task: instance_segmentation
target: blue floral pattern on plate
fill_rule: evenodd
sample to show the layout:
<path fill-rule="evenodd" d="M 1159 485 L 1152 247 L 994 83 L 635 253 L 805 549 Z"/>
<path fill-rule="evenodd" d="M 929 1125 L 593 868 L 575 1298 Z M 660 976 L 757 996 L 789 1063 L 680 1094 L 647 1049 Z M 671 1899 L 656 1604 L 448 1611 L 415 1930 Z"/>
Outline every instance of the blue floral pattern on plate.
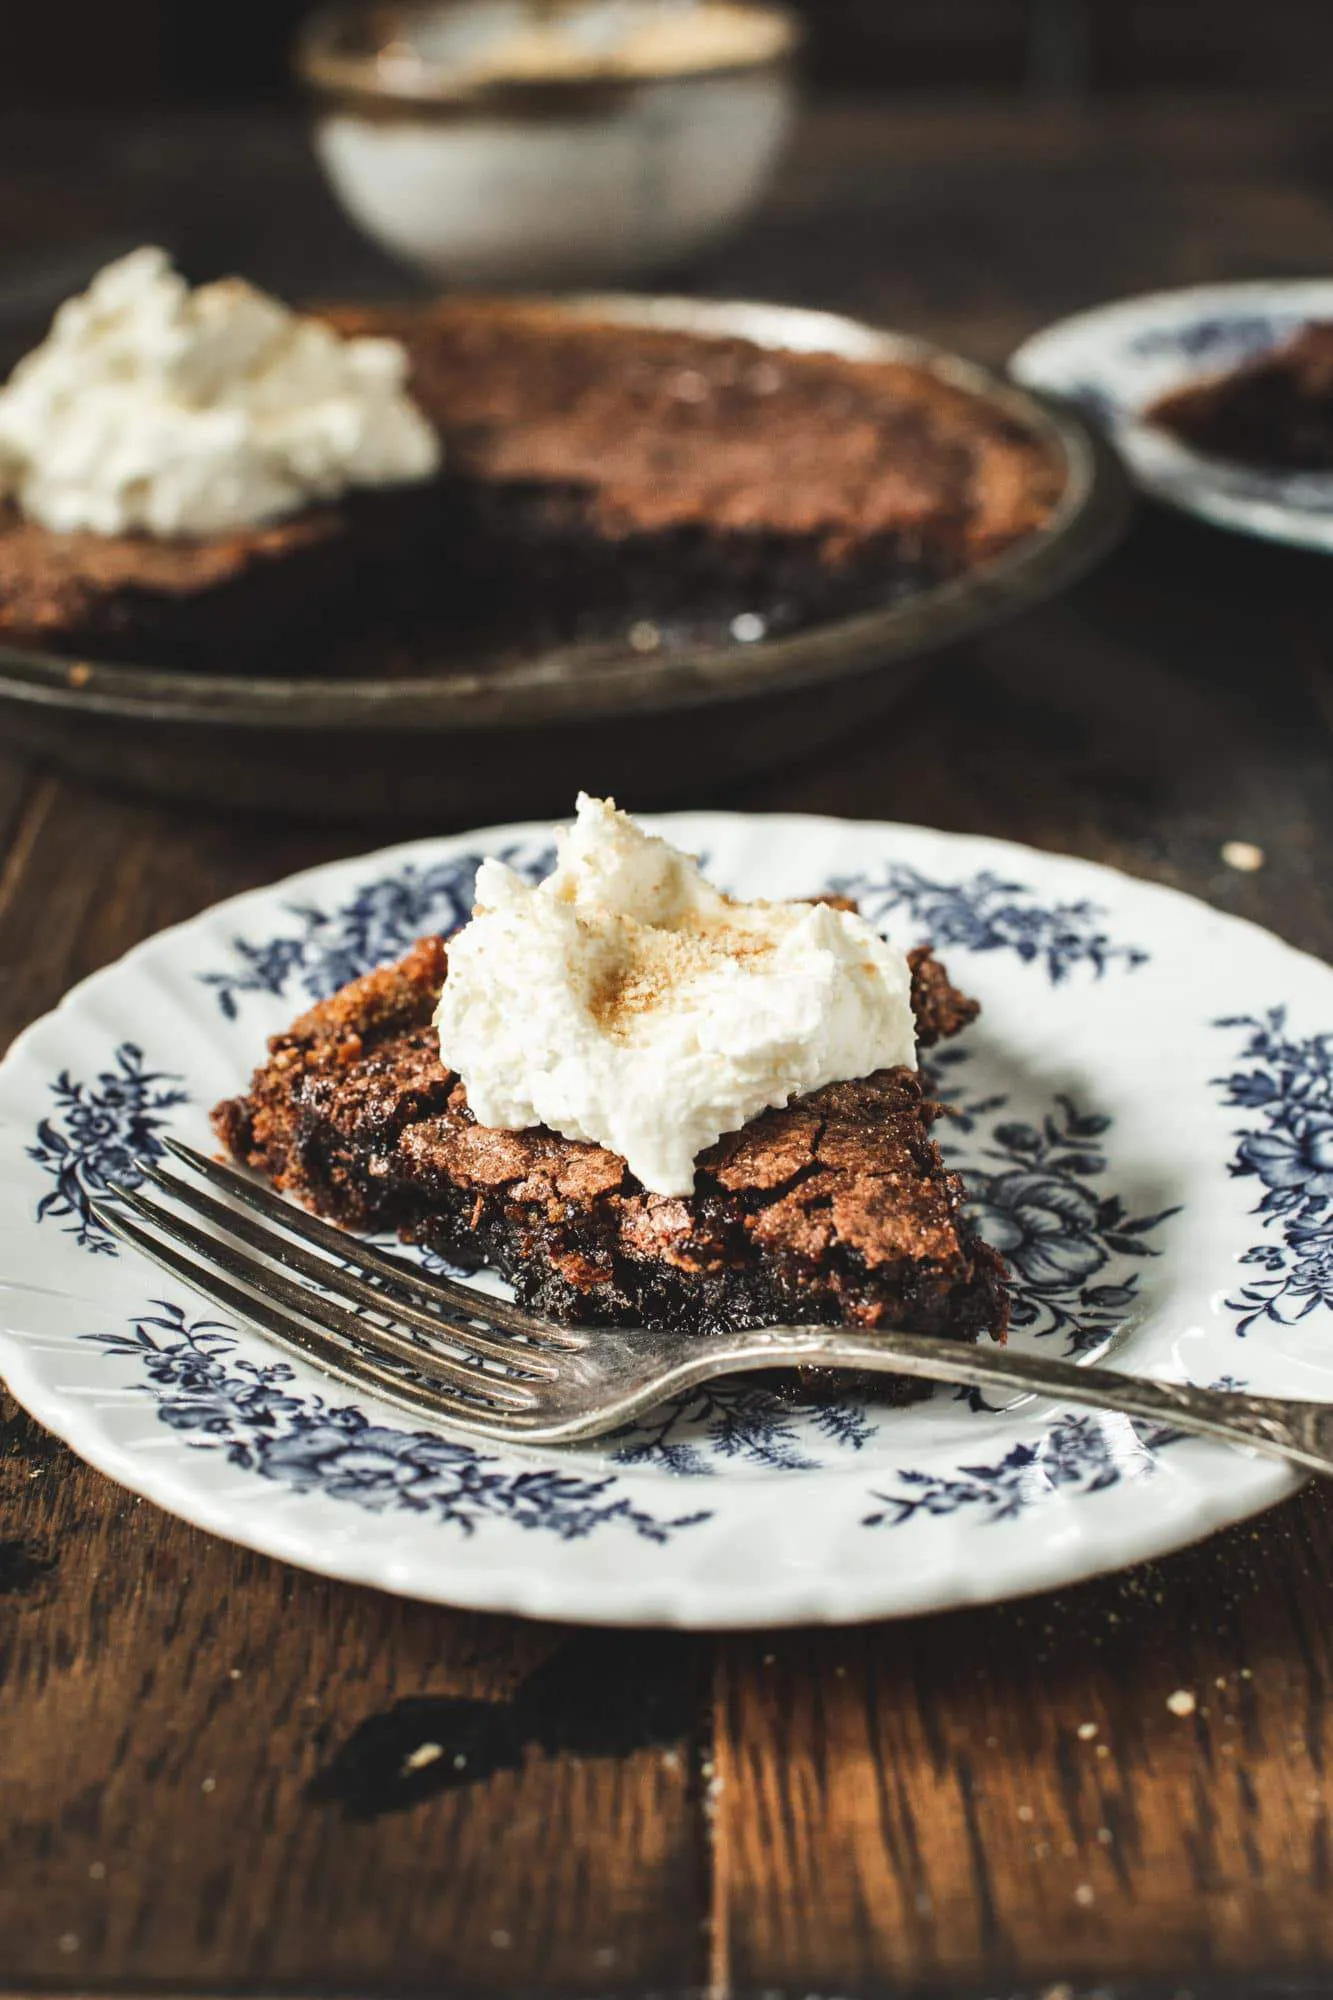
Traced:
<path fill-rule="evenodd" d="M 745 1462 L 769 1471 L 817 1471 L 823 1462 L 810 1448 L 817 1439 L 844 1451 L 859 1452 L 877 1432 L 864 1397 L 844 1392 L 819 1398 L 799 1392 L 787 1396 L 757 1381 L 741 1377 L 717 1381 L 669 1402 L 623 1434 L 614 1456 L 625 1466 L 655 1465 L 680 1476 L 710 1475 L 720 1471 L 727 1462 Z"/>
<path fill-rule="evenodd" d="M 162 1421 L 201 1448 L 222 1451 L 231 1464 L 298 1493 L 317 1493 L 376 1513 L 411 1512 L 471 1534 L 488 1518 L 573 1541 L 615 1524 L 655 1544 L 711 1518 L 698 1511 L 662 1520 L 617 1493 L 618 1480 L 540 1466 L 513 1472 L 473 1446 L 429 1432 L 412 1432 L 371 1422 L 356 1406 L 336 1405 L 294 1390 L 295 1371 L 284 1362 L 258 1364 L 240 1356 L 235 1330 L 220 1322 L 189 1318 L 177 1304 L 155 1301 L 158 1310 L 137 1315 L 129 1332 L 84 1335 L 107 1354 L 132 1358 L 141 1366 Z"/>
<path fill-rule="evenodd" d="M 1104 1146 L 1113 1124 L 1109 1116 L 1081 1111 L 1072 1099 L 1062 1093 L 1038 1124 L 1008 1119 L 996 1125 L 986 1146 L 963 1157 L 945 1141 L 946 1157 L 966 1178 L 971 1216 L 987 1240 L 1004 1255 L 1012 1276 L 1012 1326 L 1039 1336 L 1063 1335 L 1067 1354 L 1081 1354 L 1101 1344 L 1137 1303 L 1138 1273 L 1123 1268 L 1123 1260 L 1156 1257 L 1158 1249 L 1146 1240 L 1179 1210 L 1172 1206 L 1141 1216 L 1128 1215 L 1122 1196 L 1094 1187 L 1110 1169 Z"/>
<path fill-rule="evenodd" d="M 898 1471 L 899 1491 L 873 1494 L 882 1507 L 863 1518 L 866 1528 L 902 1527 L 922 1516 L 939 1519 L 965 1510 L 982 1525 L 1011 1520 L 1059 1492 L 1099 1493 L 1129 1477 L 1141 1477 L 1152 1472 L 1152 1452 L 1177 1441 L 1181 1434 L 1162 1432 L 1153 1436 L 1119 1436 L 1105 1418 L 1093 1414 L 1063 1415 L 1037 1444 L 1015 1443 L 997 1463 L 964 1465 L 947 1474 L 909 1468 Z"/>
<path fill-rule="evenodd" d="M 1023 885 L 985 870 L 964 881 L 936 881 L 908 865 L 894 862 L 879 873 L 841 876 L 829 885 L 832 892 L 854 898 L 867 919 L 880 925 L 891 916 L 906 915 L 919 935 L 943 952 L 956 944 L 977 952 L 1012 951 L 1023 962 L 1041 965 L 1053 985 L 1064 981 L 1076 967 L 1089 967 L 1099 977 L 1114 963 L 1130 971 L 1147 963 L 1148 953 L 1138 946 L 1113 942 L 1099 922 L 1104 912 L 1085 899 L 1051 905 Z"/>
<path fill-rule="evenodd" d="M 1239 1142 L 1229 1170 L 1233 1176 L 1258 1179 L 1264 1190 L 1254 1210 L 1277 1235 L 1247 1250 L 1240 1261 L 1265 1273 L 1227 1302 L 1240 1316 L 1236 1331 L 1243 1337 L 1262 1319 L 1289 1326 L 1321 1306 L 1333 1306 L 1333 1033 L 1299 1037 L 1288 1033 L 1285 1008 L 1277 1007 L 1262 1017 L 1231 1017 L 1217 1023 L 1222 1028 L 1246 1031 L 1241 1057 L 1253 1066 L 1216 1079 L 1227 1104 L 1261 1113 L 1261 1124 L 1238 1131 Z"/>
<path fill-rule="evenodd" d="M 89 1083 L 74 1080 L 66 1069 L 49 1085 L 55 1108 L 39 1124 L 28 1154 L 53 1184 L 35 1205 L 38 1222 L 58 1221 L 82 1248 L 102 1255 L 119 1255 L 114 1241 L 96 1220 L 89 1197 L 107 1193 L 113 1181 L 134 1188 L 142 1178 L 142 1165 L 163 1155 L 160 1134 L 170 1122 L 167 1114 L 189 1101 L 180 1079 L 165 1070 L 148 1069 L 142 1049 L 126 1041 L 116 1049 L 111 1065 Z"/>
<path fill-rule="evenodd" d="M 360 886 L 348 901 L 329 911 L 312 902 L 288 906 L 297 928 L 257 942 L 238 935 L 232 942 L 235 966 L 197 975 L 212 990 L 226 1019 L 236 1019 L 242 995 L 258 993 L 284 998 L 293 986 L 312 1002 L 326 998 L 352 979 L 403 954 L 418 938 L 432 933 L 449 934 L 470 918 L 480 854 L 469 854 L 423 865 L 412 862 Z M 554 864 L 554 849 L 548 842 L 501 845 L 494 856 L 533 880 L 543 877 Z"/>
<path fill-rule="evenodd" d="M 1172 1426 L 1090 1413 L 1062 1414 L 1037 1444 L 1017 1443 L 995 1464 L 960 1465 L 948 1474 L 900 1467 L 897 1493 L 874 1493 L 882 1508 L 863 1519 L 866 1528 L 901 1527 L 922 1516 L 938 1519 L 965 1512 L 981 1526 L 1012 1520 L 1062 1492 L 1079 1495 L 1102 1492 L 1126 1480 L 1152 1477 L 1160 1452 L 1185 1441 L 1188 1434 Z M 1244 1379 L 1226 1375 L 1210 1385 L 1219 1390 L 1238 1391 L 1247 1387 Z"/>

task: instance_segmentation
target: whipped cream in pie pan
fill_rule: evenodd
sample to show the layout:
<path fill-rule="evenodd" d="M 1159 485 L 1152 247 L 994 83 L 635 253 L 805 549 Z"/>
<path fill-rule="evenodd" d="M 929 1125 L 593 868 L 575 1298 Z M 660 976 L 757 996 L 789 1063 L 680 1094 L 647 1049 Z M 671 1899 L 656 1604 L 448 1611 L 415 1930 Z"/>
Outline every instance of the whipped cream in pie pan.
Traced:
<path fill-rule="evenodd" d="M 264 525 L 360 486 L 384 486 L 428 479 L 439 470 L 442 449 L 434 429 L 406 394 L 407 355 L 389 340 L 344 340 L 319 319 L 300 316 L 239 279 L 190 289 L 162 251 L 148 246 L 105 267 L 84 294 L 62 305 L 45 340 L 22 360 L 0 394 L 0 498 L 10 498 L 26 518 L 53 532 L 195 540 Z"/>

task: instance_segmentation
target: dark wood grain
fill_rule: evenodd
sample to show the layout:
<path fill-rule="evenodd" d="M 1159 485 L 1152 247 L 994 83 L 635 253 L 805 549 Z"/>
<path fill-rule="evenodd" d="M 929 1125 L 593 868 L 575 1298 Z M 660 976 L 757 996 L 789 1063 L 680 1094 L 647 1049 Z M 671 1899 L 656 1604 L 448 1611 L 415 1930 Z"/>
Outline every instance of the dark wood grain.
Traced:
<path fill-rule="evenodd" d="M 724 1643 L 719 1664 L 716 1741 L 718 1885 L 736 1990 L 972 1990 L 979 1976 L 1009 1986 L 1163 1981 L 1166 1990 L 1211 1976 L 1308 1972 L 1333 1960 L 1326 1763 L 1331 1748 L 1323 1666 L 1333 1639 L 1333 1509 L 1321 1491 L 1200 1549 L 1090 1587 L 1011 1606 L 838 1635 L 779 1634 Z M 1181 1687 L 1196 1693 L 1196 1713 L 1177 1716 L 1166 1703 Z"/>
<path fill-rule="evenodd" d="M 1028 1603 L 853 1631 L 709 1638 L 588 1634 L 430 1610 L 319 1580 L 212 1540 L 121 1493 L 0 1403 L 0 1991 L 122 1994 L 815 1994 L 1230 1991 L 1277 1979 L 1312 1994 L 1333 1983 L 1327 1771 L 1333 1659 L 1333 1512 L 1323 1491 L 1158 1565 Z M 1333 602 L 1326 566 L 1145 513 L 1122 552 L 1068 598 L 939 664 L 908 702 L 821 759 L 703 803 L 894 818 L 1013 837 L 1173 883 L 1333 957 Z M 1320 115 L 1261 103 L 1249 108 L 1130 106 L 1084 117 L 832 107 L 815 119 L 776 205 L 708 284 L 851 307 L 944 337 L 992 359 L 1048 314 L 1130 286 L 1321 263 L 1333 218 Z M 0 759 L 0 1044 L 137 939 L 232 892 L 377 843 L 376 829 L 170 810 Z M 329 288 L 347 248 L 292 135 L 276 125 L 204 120 L 193 135 L 168 122 L 135 148 L 94 132 L 98 218 L 176 219 L 206 262 L 247 262 L 271 282 L 289 252 L 305 289 Z M 24 157 L 28 188 L 78 208 L 50 132 Z M 1238 874 L 1220 851 L 1237 838 L 1263 849 L 1262 869 Z M 1165 1705 L 1181 1687 L 1197 1697 L 1192 1717 Z"/>
<path fill-rule="evenodd" d="M 550 1628 L 441 1612 L 314 1579 L 196 1533 L 89 1472 L 7 1406 L 0 1424 L 0 1709 L 6 1717 L 0 1791 L 0 1947 L 6 1984 L 134 1992 L 539 1990 L 591 1994 L 696 1988 L 704 1977 L 705 1940 L 687 1914 L 703 1907 L 703 1829 L 691 1802 L 707 1708 L 706 1664 L 697 1645 L 669 1637 L 585 1637 Z M 415 1771 L 407 1761 L 425 1743 L 442 1754 Z"/>

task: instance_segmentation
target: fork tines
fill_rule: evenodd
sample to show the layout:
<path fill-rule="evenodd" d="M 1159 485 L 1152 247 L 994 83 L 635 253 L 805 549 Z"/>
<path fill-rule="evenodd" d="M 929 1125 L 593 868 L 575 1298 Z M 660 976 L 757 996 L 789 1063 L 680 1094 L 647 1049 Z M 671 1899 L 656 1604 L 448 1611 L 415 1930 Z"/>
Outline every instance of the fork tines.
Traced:
<path fill-rule="evenodd" d="M 227 1310 L 341 1379 L 414 1411 L 464 1418 L 518 1417 L 537 1408 L 536 1388 L 556 1378 L 558 1353 L 581 1345 L 569 1332 L 340 1230 L 284 1200 L 267 1186 L 168 1137 L 170 1155 L 227 1199 L 155 1164 L 143 1164 L 142 1175 L 171 1206 L 133 1187 L 113 1186 L 114 1201 L 93 1200 L 92 1209 L 107 1228 Z"/>

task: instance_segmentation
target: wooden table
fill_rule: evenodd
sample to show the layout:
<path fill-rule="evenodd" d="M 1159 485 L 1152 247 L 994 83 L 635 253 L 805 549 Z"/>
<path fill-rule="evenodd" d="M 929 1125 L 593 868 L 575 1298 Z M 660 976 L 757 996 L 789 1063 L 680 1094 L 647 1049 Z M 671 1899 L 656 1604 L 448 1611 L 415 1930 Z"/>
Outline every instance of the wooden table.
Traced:
<path fill-rule="evenodd" d="M 669 1996 L 1098 1991 L 1326 1991 L 1333 1980 L 1333 1858 L 1325 1764 L 1333 1754 L 1333 1509 L 1319 1490 L 1176 1558 L 1052 1597 L 880 1627 L 722 1638 L 585 1633 L 430 1609 L 319 1580 L 205 1537 L 118 1491 L 4 1404 L 0 1417 L 0 1985 L 4 1993 Z M 1333 957 L 1333 590 L 1327 565 L 1146 517 L 1121 553 L 1067 600 L 944 662 L 908 705 L 832 754 L 711 804 L 890 817 L 1009 836 L 1173 883 Z M 701 279 L 709 288 L 841 304 L 993 357 L 1057 311 L 1156 283 L 1323 268 L 1333 236 L 1333 159 L 1322 105 L 1152 105 L 1075 113 L 828 105 L 810 123 L 767 218 Z M 137 939 L 234 891 L 376 843 L 375 828 L 252 822 L 162 808 L 0 762 L 0 1041 Z M 161 232 L 281 283 L 284 247 L 313 289 L 342 267 L 379 283 L 385 275 L 336 223 L 284 122 L 206 120 L 128 131 L 89 127 L 75 164 L 58 128 L 15 128 L 0 141 L 3 241 L 34 243 L 44 213 L 46 255 L 95 231 Z M 423 1734 L 468 1750 L 402 1781 L 398 1765 Z M 1259 872 L 1235 872 L 1220 856 L 1232 839 L 1264 850 Z M 1192 1717 L 1167 1708 L 1182 1686 L 1198 1697 Z"/>

